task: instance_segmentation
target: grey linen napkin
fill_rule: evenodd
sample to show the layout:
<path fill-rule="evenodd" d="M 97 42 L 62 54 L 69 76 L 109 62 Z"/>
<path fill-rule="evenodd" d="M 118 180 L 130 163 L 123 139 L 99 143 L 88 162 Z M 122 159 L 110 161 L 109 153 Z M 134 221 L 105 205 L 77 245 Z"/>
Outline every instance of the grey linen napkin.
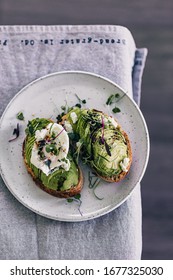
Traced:
<path fill-rule="evenodd" d="M 141 81 L 147 53 L 147 49 L 137 49 L 133 37 L 127 28 L 119 26 L 99 26 L 91 25 L 87 26 L 0 26 L 0 116 L 11 98 L 24 86 L 33 80 L 48 73 L 67 70 L 80 70 L 92 72 L 106 77 L 115 82 L 131 95 L 139 105 L 140 101 L 141 89 Z M 27 209 L 16 200 L 8 190 L 0 176 L 0 259 L 122 259 L 140 259 L 142 247 L 141 218 L 141 201 L 140 184 L 136 187 L 129 199 L 112 212 L 96 219 L 83 222 L 73 223 L 54 221 L 40 216 Z"/>

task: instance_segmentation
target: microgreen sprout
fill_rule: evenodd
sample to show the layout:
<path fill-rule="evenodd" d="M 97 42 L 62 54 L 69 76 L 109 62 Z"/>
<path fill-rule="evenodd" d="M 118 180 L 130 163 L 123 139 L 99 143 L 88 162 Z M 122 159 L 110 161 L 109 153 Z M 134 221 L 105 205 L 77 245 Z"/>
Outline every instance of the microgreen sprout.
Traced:
<path fill-rule="evenodd" d="M 83 143 L 84 142 L 80 139 L 77 143 L 76 141 L 76 150 L 74 154 L 75 159 L 77 164 L 78 164 L 79 160 L 79 157 Z"/>
<path fill-rule="evenodd" d="M 77 108 L 78 106 L 80 109 L 82 104 L 86 104 L 86 100 L 85 99 L 81 99 L 76 93 L 75 95 L 77 98 L 79 102 L 79 103 L 76 104 Z"/>
<path fill-rule="evenodd" d="M 83 215 L 80 208 L 81 208 L 82 201 L 81 200 L 81 194 L 77 194 L 73 197 L 67 198 L 67 202 L 69 203 L 76 202 L 78 205 L 78 210 L 81 216 Z"/>
<path fill-rule="evenodd" d="M 96 175 L 89 171 L 88 174 L 89 185 L 87 186 L 91 189 L 93 189 L 94 196 L 99 200 L 102 200 L 103 198 L 98 197 L 95 192 L 96 188 L 99 186 L 101 179 L 96 176 Z"/>

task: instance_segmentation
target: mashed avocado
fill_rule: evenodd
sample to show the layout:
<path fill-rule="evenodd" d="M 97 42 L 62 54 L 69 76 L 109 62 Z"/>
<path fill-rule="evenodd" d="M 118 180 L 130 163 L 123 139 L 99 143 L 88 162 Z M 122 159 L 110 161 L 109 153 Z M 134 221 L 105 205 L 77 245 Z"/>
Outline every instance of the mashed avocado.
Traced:
<path fill-rule="evenodd" d="M 63 168 L 62 165 L 60 167 L 56 168 L 47 175 L 40 169 L 31 163 L 31 157 L 34 145 L 35 145 L 36 139 L 36 131 L 40 131 L 44 129 L 51 123 L 49 120 L 43 118 L 41 119 L 37 118 L 30 121 L 29 120 L 26 130 L 27 137 L 26 138 L 24 150 L 25 155 L 28 166 L 31 168 L 35 175 L 47 188 L 55 190 L 60 190 L 62 191 L 70 189 L 73 185 L 74 186 L 78 184 L 79 174 L 79 172 L 77 167 L 69 152 L 68 151 L 67 158 L 63 160 L 70 162 L 68 171 Z M 39 147 L 38 153 L 40 160 L 40 162 L 47 164 L 50 162 L 46 159 L 42 149 L 42 146 Z M 50 152 L 50 148 L 54 147 L 51 151 L 51 153 L 55 153 L 56 156 L 58 154 L 57 150 L 53 144 L 49 144 L 48 148 L 47 149 L 49 148 L 49 152 Z M 41 143 L 41 145 L 45 143 L 43 139 Z"/>
<path fill-rule="evenodd" d="M 98 174 L 102 176 L 109 177 L 119 175 L 123 171 L 125 171 L 125 163 L 128 163 L 128 150 L 126 140 L 120 129 L 120 128 L 114 119 L 105 115 L 101 111 L 75 108 L 67 114 L 67 120 L 71 125 L 73 130 L 73 134 L 76 134 L 79 138 L 81 146 L 81 151 L 80 151 L 83 161 L 87 163 L 96 170 Z M 77 118 L 77 121 L 73 122 L 72 116 L 72 112 L 76 114 Z"/>

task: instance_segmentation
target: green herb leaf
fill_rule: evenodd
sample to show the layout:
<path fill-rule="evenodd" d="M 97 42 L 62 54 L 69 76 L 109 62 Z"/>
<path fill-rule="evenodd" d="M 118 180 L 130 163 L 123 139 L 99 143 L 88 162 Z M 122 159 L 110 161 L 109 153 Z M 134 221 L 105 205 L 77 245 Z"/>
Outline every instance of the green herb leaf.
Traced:
<path fill-rule="evenodd" d="M 118 108 L 118 107 L 114 107 L 112 110 L 113 113 L 118 113 L 122 111 Z"/>
<path fill-rule="evenodd" d="M 75 106 L 79 108 L 81 108 L 81 104 L 77 103 Z"/>
<path fill-rule="evenodd" d="M 46 145 L 45 149 L 47 153 L 50 153 L 51 151 L 50 146 L 48 145 Z"/>
<path fill-rule="evenodd" d="M 34 130 L 33 126 L 29 126 L 29 133 L 32 135 L 34 131 Z"/>
<path fill-rule="evenodd" d="M 121 94 L 118 93 L 110 95 L 106 102 L 106 105 L 110 105 L 117 102 L 121 99 L 120 96 L 120 95 Z"/>
<path fill-rule="evenodd" d="M 81 198 L 81 194 L 78 194 L 74 196 L 76 199 L 80 199 Z"/>
<path fill-rule="evenodd" d="M 63 112 L 56 117 L 56 118 L 58 122 L 61 122 L 62 120 L 62 118 L 65 114 L 65 112 Z"/>
<path fill-rule="evenodd" d="M 110 95 L 106 102 L 106 105 L 111 105 L 113 102 L 115 97 L 112 93 L 112 95 Z"/>
<path fill-rule="evenodd" d="M 46 145 L 46 147 L 45 148 L 47 153 L 53 153 L 54 155 L 58 155 L 58 151 L 56 145 L 53 143 L 49 144 L 51 145 Z"/>
<path fill-rule="evenodd" d="M 41 150 L 39 150 L 38 153 L 39 156 L 41 160 L 47 159 L 46 158 L 43 151 Z"/>
<path fill-rule="evenodd" d="M 66 110 L 66 106 L 61 106 L 61 108 L 64 112 Z"/>
<path fill-rule="evenodd" d="M 67 201 L 68 203 L 72 203 L 73 202 L 73 198 L 68 198 Z"/>
<path fill-rule="evenodd" d="M 17 117 L 18 120 L 24 120 L 24 116 L 22 112 L 19 112 L 16 117 Z"/>
<path fill-rule="evenodd" d="M 25 131 L 27 135 L 33 136 L 34 132 L 34 128 L 31 122 L 29 120 L 27 127 Z"/>
<path fill-rule="evenodd" d="M 53 130 L 51 137 L 54 139 L 56 136 L 55 132 Z"/>

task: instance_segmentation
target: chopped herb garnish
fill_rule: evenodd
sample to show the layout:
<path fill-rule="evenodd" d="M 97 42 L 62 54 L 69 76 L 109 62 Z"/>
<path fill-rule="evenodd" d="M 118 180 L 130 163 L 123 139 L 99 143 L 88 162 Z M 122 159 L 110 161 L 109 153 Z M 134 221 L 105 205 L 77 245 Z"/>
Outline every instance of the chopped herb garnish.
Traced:
<path fill-rule="evenodd" d="M 43 148 L 45 146 L 46 142 L 44 139 L 43 140 L 39 140 L 37 143 L 37 144 L 39 148 Z"/>
<path fill-rule="evenodd" d="M 55 155 L 58 155 L 58 151 L 56 145 L 53 143 L 49 144 L 51 145 L 46 145 L 45 149 L 47 153 L 51 153 Z"/>
<path fill-rule="evenodd" d="M 72 108 L 68 106 L 67 101 L 66 99 L 65 101 L 65 105 L 63 105 L 62 104 L 61 109 L 63 112 L 56 117 L 58 123 L 62 121 L 63 116 L 69 112 Z"/>
<path fill-rule="evenodd" d="M 119 101 L 123 96 L 124 98 L 124 94 L 121 98 L 119 93 L 114 93 L 116 94 L 111 94 L 107 100 L 106 103 L 106 105 L 110 105 L 114 103 Z"/>
<path fill-rule="evenodd" d="M 17 125 L 17 126 L 15 129 L 14 127 L 13 134 L 14 135 L 16 136 L 8 141 L 11 142 L 18 138 L 20 133 L 19 126 L 18 122 Z"/>
<path fill-rule="evenodd" d="M 61 108 L 64 112 L 66 110 L 66 106 L 61 106 Z"/>
<path fill-rule="evenodd" d="M 24 120 L 24 116 L 22 112 L 19 112 L 16 117 L 17 117 L 18 120 Z"/>
<path fill-rule="evenodd" d="M 112 110 L 113 113 L 118 113 L 122 111 L 118 108 L 118 107 L 114 107 Z"/>
<path fill-rule="evenodd" d="M 39 149 L 38 152 L 38 154 L 41 160 L 47 159 L 46 158 L 43 151 Z"/>
<path fill-rule="evenodd" d="M 50 153 L 51 151 L 50 147 L 48 146 L 50 145 L 46 145 L 45 149 L 47 153 Z"/>
<path fill-rule="evenodd" d="M 46 159 L 44 162 L 46 166 L 47 165 L 50 170 L 51 160 L 50 159 Z"/>
<path fill-rule="evenodd" d="M 79 108 L 83 107 L 80 105 L 82 104 L 77 103 L 75 106 Z"/>
<path fill-rule="evenodd" d="M 125 94 L 121 96 L 119 95 L 121 94 L 118 93 L 110 95 L 106 102 L 106 105 L 111 105 L 116 103 L 122 99 L 125 95 Z M 115 107 L 111 110 L 115 113 L 117 113 L 121 111 L 119 108 Z"/>
<path fill-rule="evenodd" d="M 106 141 L 104 141 L 106 151 L 109 156 L 111 156 L 111 153 L 110 148 Z"/>
<path fill-rule="evenodd" d="M 102 135 L 101 140 L 102 138 L 102 143 L 103 145 L 105 140 L 104 137 L 104 120 L 103 115 L 101 116 L 102 122 Z"/>
<path fill-rule="evenodd" d="M 115 96 L 116 95 L 111 94 L 113 95 L 110 95 L 106 102 L 106 105 L 110 105 L 114 102 Z"/>
<path fill-rule="evenodd" d="M 56 117 L 57 121 L 57 122 L 61 122 L 62 121 L 62 117 L 66 114 L 63 112 Z"/>
<path fill-rule="evenodd" d="M 51 137 L 54 139 L 56 136 L 55 132 L 53 130 Z"/>

